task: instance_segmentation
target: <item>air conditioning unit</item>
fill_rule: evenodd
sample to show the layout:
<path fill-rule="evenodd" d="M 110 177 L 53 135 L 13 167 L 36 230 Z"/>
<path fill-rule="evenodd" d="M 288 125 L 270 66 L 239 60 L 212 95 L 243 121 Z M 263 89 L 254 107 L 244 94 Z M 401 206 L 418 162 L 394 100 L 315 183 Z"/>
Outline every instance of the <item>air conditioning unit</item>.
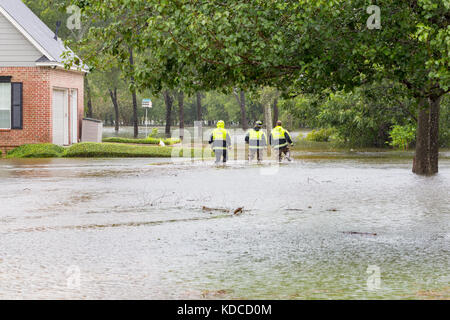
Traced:
<path fill-rule="evenodd" d="M 84 118 L 82 122 L 82 135 L 81 142 L 94 142 L 101 143 L 102 141 L 103 128 L 103 124 L 101 120 L 92 119 L 88 118 Z"/>

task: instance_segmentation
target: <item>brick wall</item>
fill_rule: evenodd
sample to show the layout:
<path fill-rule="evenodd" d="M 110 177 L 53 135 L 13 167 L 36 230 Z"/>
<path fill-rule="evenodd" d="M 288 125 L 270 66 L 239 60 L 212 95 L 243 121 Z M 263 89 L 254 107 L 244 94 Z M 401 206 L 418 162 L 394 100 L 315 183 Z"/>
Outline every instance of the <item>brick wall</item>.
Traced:
<path fill-rule="evenodd" d="M 0 130 L 0 149 L 4 152 L 8 149 L 24 144 L 35 143 L 52 143 L 52 88 L 78 89 L 78 99 L 79 139 L 81 131 L 81 120 L 83 115 L 84 79 L 84 75 L 80 73 L 63 70 L 54 69 L 47 67 L 0 67 L 0 76 L 12 76 L 12 82 L 23 82 L 23 130 Z M 69 103 L 69 111 L 71 107 Z"/>

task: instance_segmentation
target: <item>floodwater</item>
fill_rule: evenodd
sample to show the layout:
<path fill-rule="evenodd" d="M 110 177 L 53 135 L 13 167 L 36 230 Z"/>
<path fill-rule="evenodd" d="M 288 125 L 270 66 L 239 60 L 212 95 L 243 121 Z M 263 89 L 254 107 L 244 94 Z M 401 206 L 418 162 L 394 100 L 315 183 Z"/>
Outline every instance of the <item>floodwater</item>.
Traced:
<path fill-rule="evenodd" d="M 0 160 L 0 299 L 40 298 L 45 299 L 367 299 L 450 299 L 450 227 L 450 160 L 444 158 L 440 164 L 440 173 L 433 177 L 422 177 L 411 174 L 409 159 L 362 159 L 298 159 L 293 163 L 277 167 L 271 164 L 249 165 L 238 161 L 217 167 L 211 161 L 174 163 L 169 159 L 98 159 Z M 243 207 L 243 212 L 235 215 L 232 211 Z"/>

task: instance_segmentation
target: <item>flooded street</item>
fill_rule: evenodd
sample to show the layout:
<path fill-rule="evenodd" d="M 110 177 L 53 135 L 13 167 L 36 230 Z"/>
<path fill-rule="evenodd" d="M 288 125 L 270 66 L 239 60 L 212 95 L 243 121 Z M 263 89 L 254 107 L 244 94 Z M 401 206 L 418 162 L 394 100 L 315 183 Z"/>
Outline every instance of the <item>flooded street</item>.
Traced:
<path fill-rule="evenodd" d="M 225 167 L 215 167 L 211 161 L 174 163 L 169 159 L 62 159 L 30 160 L 0 160 L 0 298 L 87 299 L 294 299 L 405 299 L 450 298 L 450 159 L 441 160 L 439 174 L 429 179 L 411 174 L 411 159 L 298 159 L 293 163 L 278 167 L 251 165 L 233 161 Z M 244 211 L 236 216 L 232 211 L 243 207 Z"/>

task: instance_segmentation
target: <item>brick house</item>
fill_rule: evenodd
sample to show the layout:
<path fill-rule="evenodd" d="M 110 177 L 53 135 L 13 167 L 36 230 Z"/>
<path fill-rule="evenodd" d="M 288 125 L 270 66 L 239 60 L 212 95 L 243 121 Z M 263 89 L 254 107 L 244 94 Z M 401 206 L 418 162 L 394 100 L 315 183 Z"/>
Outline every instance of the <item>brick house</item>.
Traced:
<path fill-rule="evenodd" d="M 69 70 L 64 68 L 64 62 L 61 55 L 68 50 L 49 28 L 20 0 L 0 0 L 0 150 L 5 151 L 24 144 L 35 143 L 53 143 L 59 145 L 68 145 L 79 142 L 80 136 L 82 115 L 83 117 L 84 78 L 86 71 L 73 68 Z"/>

